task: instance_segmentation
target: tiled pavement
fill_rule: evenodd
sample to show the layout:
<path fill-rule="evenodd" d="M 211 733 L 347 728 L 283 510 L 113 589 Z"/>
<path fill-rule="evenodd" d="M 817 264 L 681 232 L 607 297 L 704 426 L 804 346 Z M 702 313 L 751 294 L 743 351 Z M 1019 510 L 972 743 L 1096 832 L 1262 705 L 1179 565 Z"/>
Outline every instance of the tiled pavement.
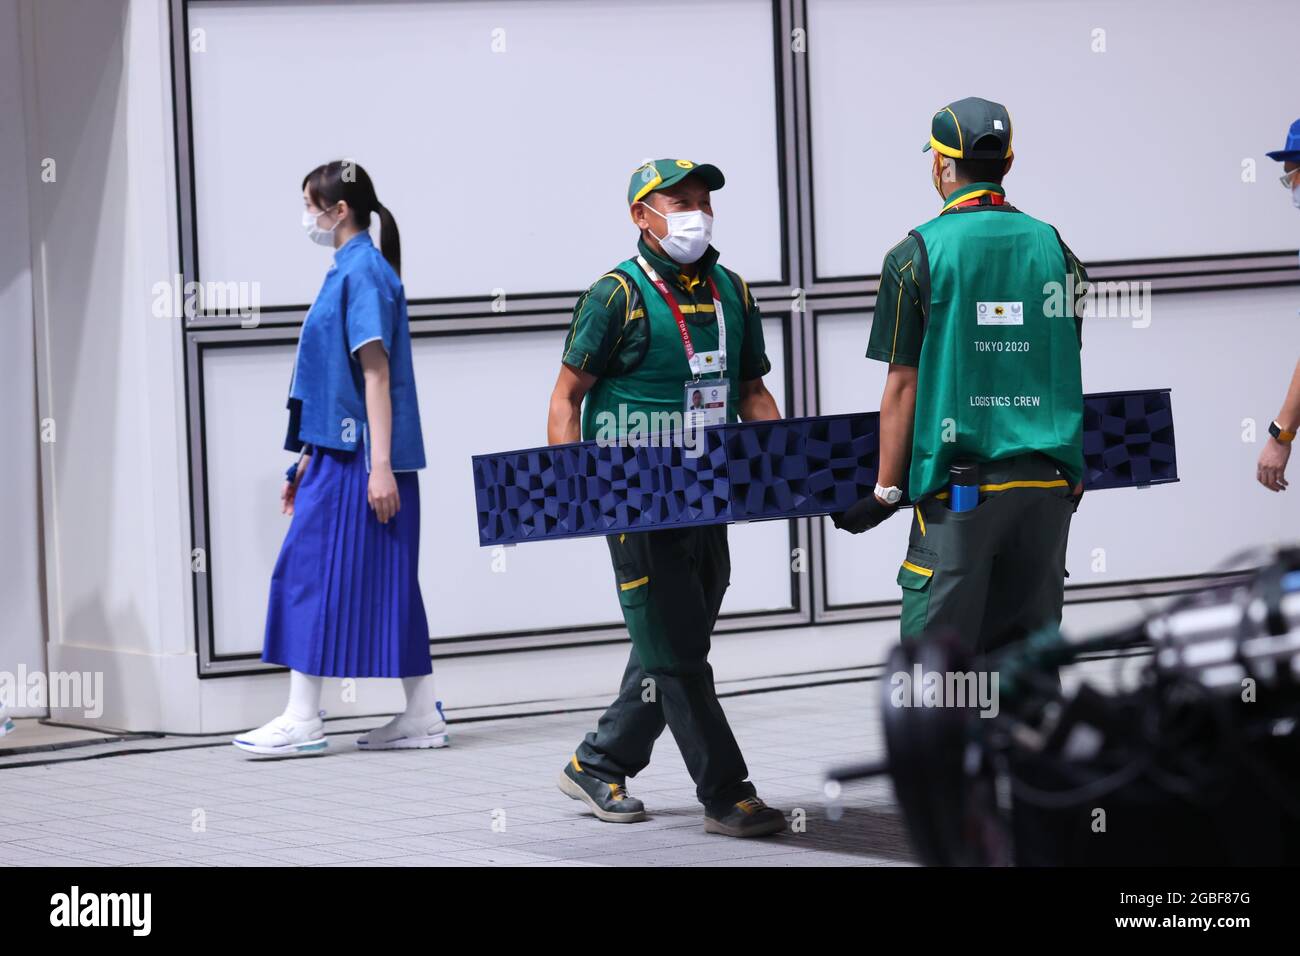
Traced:
<path fill-rule="evenodd" d="M 443 751 L 356 752 L 353 733 L 331 736 L 331 752 L 323 757 L 252 761 L 227 744 L 0 770 L 0 864 L 15 865 L 657 865 L 861 865 L 906 863 L 911 856 L 888 782 L 879 780 L 847 790 L 837 820 L 828 820 L 820 776 L 830 766 L 855 761 L 881 749 L 869 700 L 875 684 L 859 682 L 733 697 L 723 701 L 762 796 L 788 813 L 803 810 L 803 830 L 763 840 L 737 840 L 703 833 L 701 811 L 671 734 L 662 735 L 651 766 L 631 783 L 652 812 L 652 819 L 636 825 L 601 824 L 555 788 L 557 771 L 598 714 L 587 712 L 451 725 L 452 745 Z"/>
<path fill-rule="evenodd" d="M 769 865 L 792 866 L 907 864 L 913 860 L 889 782 L 880 778 L 849 786 L 835 808 L 821 796 L 822 776 L 829 767 L 883 756 L 874 680 L 729 696 L 723 702 L 762 797 L 790 815 L 801 810 L 802 830 L 760 840 L 738 840 L 703 833 L 700 808 L 670 732 L 662 735 L 650 768 L 630 783 L 653 814 L 647 822 L 630 825 L 601 824 L 556 790 L 554 781 L 569 753 L 598 716 L 595 711 L 456 723 L 453 715 L 451 748 L 436 751 L 357 752 L 355 721 L 331 735 L 331 751 L 323 757 L 252 761 L 225 742 L 97 759 L 0 768 L 0 865 L 315 865 Z M 1085 666 L 1107 684 L 1117 668 L 1108 662 Z"/>

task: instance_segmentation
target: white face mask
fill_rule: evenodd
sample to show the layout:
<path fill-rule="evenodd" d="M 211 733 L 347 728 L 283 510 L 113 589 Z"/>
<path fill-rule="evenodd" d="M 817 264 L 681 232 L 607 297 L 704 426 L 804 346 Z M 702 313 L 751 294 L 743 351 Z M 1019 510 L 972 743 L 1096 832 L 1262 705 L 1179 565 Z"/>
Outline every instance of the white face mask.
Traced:
<path fill-rule="evenodd" d="M 713 217 L 700 210 L 664 214 L 645 203 L 647 208 L 666 220 L 667 234 L 661 237 L 650 230 L 666 254 L 681 265 L 695 263 L 705 252 L 710 244 Z"/>
<path fill-rule="evenodd" d="M 1291 191 L 1293 205 L 1300 210 L 1300 168 L 1284 172 L 1279 178 L 1279 180 L 1283 186 Z"/>
<path fill-rule="evenodd" d="M 308 237 L 314 242 L 323 246 L 332 246 L 334 241 L 334 232 L 339 223 L 335 223 L 329 230 L 321 229 L 318 225 L 318 219 L 325 213 L 314 214 L 309 210 L 303 210 L 302 225 Z"/>

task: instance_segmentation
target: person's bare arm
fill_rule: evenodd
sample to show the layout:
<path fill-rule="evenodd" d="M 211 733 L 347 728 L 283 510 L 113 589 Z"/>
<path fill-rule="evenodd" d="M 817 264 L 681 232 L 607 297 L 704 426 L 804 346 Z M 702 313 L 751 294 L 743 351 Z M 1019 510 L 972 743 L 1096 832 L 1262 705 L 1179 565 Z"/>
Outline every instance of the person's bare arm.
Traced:
<path fill-rule="evenodd" d="M 881 400 L 880 417 L 880 441 L 878 483 L 885 487 L 899 487 L 906 490 L 912 445 L 918 373 L 917 367 L 899 364 L 890 364 Z"/>
<path fill-rule="evenodd" d="M 391 465 L 392 412 L 388 356 L 381 341 L 377 340 L 363 344 L 357 352 L 363 370 L 370 459 L 370 475 L 368 483 L 368 501 L 379 521 L 384 524 L 397 513 L 400 507 L 400 498 Z"/>
<path fill-rule="evenodd" d="M 742 382 L 739 403 L 739 414 L 742 421 L 776 420 L 781 417 L 776 405 L 775 399 L 765 385 L 763 379 L 760 377 L 752 380 Z"/>
<path fill-rule="evenodd" d="M 550 445 L 576 442 L 581 440 L 581 405 L 584 397 L 597 381 L 597 376 L 577 370 L 567 365 L 562 364 L 550 401 L 547 430 L 547 440 Z"/>
<path fill-rule="evenodd" d="M 1285 471 L 1292 447 L 1291 443 L 1281 442 L 1269 435 L 1266 439 L 1257 464 L 1257 479 L 1264 487 L 1276 492 L 1286 490 L 1288 486 Z M 1300 362 L 1298 362 L 1291 381 L 1281 410 L 1275 420 L 1281 430 L 1293 432 L 1300 428 Z"/>

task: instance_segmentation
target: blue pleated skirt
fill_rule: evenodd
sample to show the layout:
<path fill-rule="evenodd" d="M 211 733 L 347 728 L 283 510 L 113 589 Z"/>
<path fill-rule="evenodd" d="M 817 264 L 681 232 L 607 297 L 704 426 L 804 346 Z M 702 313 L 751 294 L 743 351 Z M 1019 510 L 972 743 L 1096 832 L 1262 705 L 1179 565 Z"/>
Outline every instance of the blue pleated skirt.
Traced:
<path fill-rule="evenodd" d="M 317 448 L 296 492 L 293 516 L 272 575 L 262 660 L 309 674 L 332 677 L 404 677 L 431 674 L 428 625 L 418 580 L 420 508 L 417 472 L 397 473 L 400 510 L 386 525 L 379 522 L 367 502 L 368 475 L 363 453 Z"/>

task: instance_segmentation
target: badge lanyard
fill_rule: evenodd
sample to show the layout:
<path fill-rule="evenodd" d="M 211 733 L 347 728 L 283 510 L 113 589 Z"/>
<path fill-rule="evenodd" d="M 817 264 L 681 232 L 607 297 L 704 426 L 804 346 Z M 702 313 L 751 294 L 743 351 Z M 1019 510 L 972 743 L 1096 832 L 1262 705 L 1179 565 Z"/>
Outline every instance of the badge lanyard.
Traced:
<path fill-rule="evenodd" d="M 694 350 L 686 323 L 680 307 L 668 287 L 644 258 L 639 254 L 637 260 L 640 266 L 650 280 L 654 284 L 672 312 L 685 348 L 688 364 L 695 379 L 699 381 L 701 374 L 701 364 L 699 356 Z M 713 300 L 718 328 L 718 341 L 719 373 L 726 374 L 726 334 L 724 313 L 713 278 L 709 277 L 708 281 Z"/>
<path fill-rule="evenodd" d="M 944 207 L 943 212 L 947 212 L 952 209 L 983 205 L 985 197 L 989 200 L 987 205 L 998 206 L 1007 204 L 1004 195 L 987 191 L 980 191 L 972 196 Z"/>

